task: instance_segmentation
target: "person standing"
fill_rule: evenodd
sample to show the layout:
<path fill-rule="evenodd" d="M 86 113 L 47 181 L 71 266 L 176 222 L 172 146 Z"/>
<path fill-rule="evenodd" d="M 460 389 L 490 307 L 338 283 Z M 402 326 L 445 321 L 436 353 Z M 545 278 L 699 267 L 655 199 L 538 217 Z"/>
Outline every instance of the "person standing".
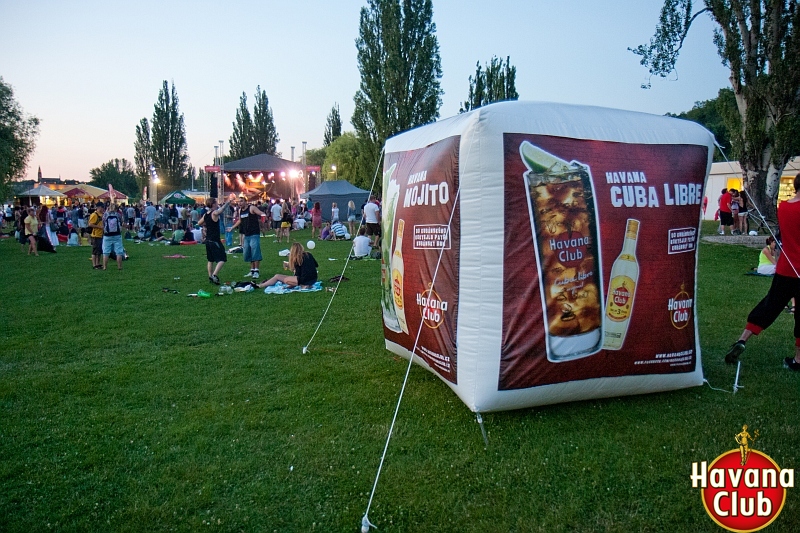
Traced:
<path fill-rule="evenodd" d="M 373 194 L 369 199 L 368 203 L 364 206 L 363 210 L 364 222 L 367 228 L 366 232 L 367 236 L 375 236 L 375 245 L 380 246 L 381 235 L 380 218 L 380 207 L 378 206 L 376 197 Z"/>
<path fill-rule="evenodd" d="M 349 231 L 351 235 L 355 234 L 355 221 L 356 219 L 355 204 L 353 200 L 350 200 L 348 203 L 347 220 L 349 228 Z"/>
<path fill-rule="evenodd" d="M 230 202 L 226 202 L 223 206 L 219 207 L 218 202 L 216 198 L 209 198 L 206 203 L 207 211 L 198 221 L 198 225 L 205 227 L 206 231 L 205 241 L 207 258 L 207 269 L 210 282 L 216 285 L 220 285 L 219 274 L 227 259 L 224 245 L 222 244 L 219 219 L 220 215 L 224 213 Z"/>
<path fill-rule="evenodd" d="M 29 244 L 28 255 L 32 253 L 38 257 L 37 238 L 39 223 L 35 210 L 32 206 L 27 209 L 27 217 L 24 218 L 24 223 L 23 230 Z"/>
<path fill-rule="evenodd" d="M 103 241 L 103 222 L 102 218 L 105 210 L 103 202 L 98 202 L 95 207 L 95 211 L 89 215 L 88 223 L 88 227 L 91 231 L 90 235 L 92 250 L 92 263 L 94 269 L 102 269 Z"/>
<path fill-rule="evenodd" d="M 315 202 L 314 205 L 310 211 L 311 219 L 311 228 L 312 226 L 311 238 L 313 239 L 316 231 L 320 231 L 320 236 L 321 238 L 322 218 L 322 213 L 321 208 L 319 202 Z"/>
<path fill-rule="evenodd" d="M 783 311 L 790 300 L 800 298 L 800 173 L 794 179 L 795 195 L 790 199 L 779 204 L 777 215 L 782 244 L 774 278 L 767 294 L 748 315 L 746 326 L 739 338 L 731 347 L 725 356 L 725 363 L 736 364 L 740 355 L 744 352 L 747 340 L 754 335 L 758 335 L 772 324 Z M 784 359 L 784 366 L 794 371 L 800 371 L 800 314 L 794 313 L 795 355 Z"/>
<path fill-rule="evenodd" d="M 125 255 L 121 230 L 123 225 L 121 213 L 117 209 L 116 205 L 110 204 L 109 209 L 104 212 L 102 216 L 102 251 L 103 255 L 102 266 L 102 270 L 106 270 L 112 248 L 115 254 L 118 270 L 122 270 L 122 262 Z"/>
<path fill-rule="evenodd" d="M 281 242 L 281 238 L 282 234 L 281 230 L 282 212 L 283 211 L 282 206 L 279 200 L 276 200 L 271 207 L 270 210 L 271 219 L 272 223 L 272 227 L 276 234 L 276 238 L 275 242 Z"/>
<path fill-rule="evenodd" d="M 240 226 L 240 232 L 243 237 L 244 261 L 250 263 L 250 272 L 244 276 L 249 277 L 257 280 L 260 276 L 259 268 L 262 257 L 260 246 L 260 232 L 259 217 L 266 215 L 261 210 L 247 203 L 246 198 L 242 196 L 238 200 L 240 210 L 239 213 L 239 218 L 232 228 Z"/>
<path fill-rule="evenodd" d="M 145 225 L 146 231 L 152 231 L 154 228 L 156 218 L 158 214 L 156 207 L 151 203 L 153 202 L 148 202 L 146 207 L 144 211 Z"/>
<path fill-rule="evenodd" d="M 338 222 L 339 222 L 339 209 L 336 202 L 332 202 L 331 215 L 331 222 L 332 224 Z"/>
<path fill-rule="evenodd" d="M 720 198 L 719 203 L 720 220 L 719 233 L 720 235 L 724 235 L 726 226 L 730 228 L 731 234 L 733 234 L 732 225 L 734 224 L 731 206 L 732 196 L 731 192 L 726 189 L 723 189 L 723 193 Z"/>

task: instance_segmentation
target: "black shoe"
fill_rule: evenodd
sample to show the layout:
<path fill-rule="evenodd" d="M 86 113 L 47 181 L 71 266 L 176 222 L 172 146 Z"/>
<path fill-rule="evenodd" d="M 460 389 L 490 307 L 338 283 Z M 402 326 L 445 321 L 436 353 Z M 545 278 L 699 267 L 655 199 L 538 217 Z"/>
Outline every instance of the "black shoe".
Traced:
<path fill-rule="evenodd" d="M 220 285 L 220 281 L 217 275 L 212 275 L 209 279 L 212 283 L 216 285 Z"/>
<path fill-rule="evenodd" d="M 795 358 L 793 357 L 788 357 L 784 359 L 784 367 L 789 369 L 793 371 L 797 371 L 800 372 L 800 363 L 796 362 Z"/>
<path fill-rule="evenodd" d="M 732 365 L 737 363 L 740 355 L 745 349 L 745 343 L 742 341 L 738 341 L 732 345 L 730 349 L 725 356 L 725 360 L 726 364 Z"/>

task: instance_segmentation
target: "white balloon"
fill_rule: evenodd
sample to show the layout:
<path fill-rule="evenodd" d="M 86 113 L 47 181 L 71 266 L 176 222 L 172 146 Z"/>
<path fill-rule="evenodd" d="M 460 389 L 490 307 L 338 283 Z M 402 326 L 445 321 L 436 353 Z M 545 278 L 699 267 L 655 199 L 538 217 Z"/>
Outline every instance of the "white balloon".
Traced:
<path fill-rule="evenodd" d="M 314 249 L 316 245 L 314 241 L 313 240 L 309 240 L 307 243 L 307 248 L 310 249 Z"/>

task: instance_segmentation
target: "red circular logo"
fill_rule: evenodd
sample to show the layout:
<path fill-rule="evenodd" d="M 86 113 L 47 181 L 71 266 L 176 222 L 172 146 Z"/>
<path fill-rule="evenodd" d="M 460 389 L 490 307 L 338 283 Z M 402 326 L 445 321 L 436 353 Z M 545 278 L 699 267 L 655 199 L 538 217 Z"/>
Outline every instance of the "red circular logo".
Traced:
<path fill-rule="evenodd" d="M 719 456 L 708 468 L 706 487 L 701 490 L 704 507 L 712 519 L 723 528 L 740 533 L 754 532 L 764 528 L 773 522 L 781 512 L 785 501 L 786 491 L 781 482 L 781 470 L 771 458 L 756 450 L 747 450 L 746 463 L 742 465 L 742 451 L 732 450 Z"/>
<path fill-rule="evenodd" d="M 626 287 L 623 285 L 615 290 L 612 295 L 614 304 L 621 307 L 625 306 L 628 301 L 630 297 L 630 293 Z"/>

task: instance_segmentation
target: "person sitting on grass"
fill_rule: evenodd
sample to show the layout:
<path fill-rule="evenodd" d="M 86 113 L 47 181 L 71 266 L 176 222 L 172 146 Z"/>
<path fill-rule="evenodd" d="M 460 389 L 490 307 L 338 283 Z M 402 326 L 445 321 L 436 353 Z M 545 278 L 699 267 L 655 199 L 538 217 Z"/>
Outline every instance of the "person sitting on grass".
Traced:
<path fill-rule="evenodd" d="M 308 288 L 312 286 L 317 282 L 318 276 L 317 270 L 318 264 L 312 254 L 306 252 L 303 246 L 296 242 L 291 245 L 289 257 L 288 261 L 283 261 L 283 266 L 284 270 L 292 270 L 295 275 L 289 275 L 277 274 L 268 280 L 258 284 L 259 289 L 274 285 L 280 282 L 290 287 L 300 286 L 302 288 Z"/>
<path fill-rule="evenodd" d="M 320 233 L 319 239 L 324 241 L 327 240 L 332 240 L 332 237 L 330 227 L 330 223 L 326 222 Z M 313 234 L 313 230 L 312 228 L 312 232 Z"/>
<path fill-rule="evenodd" d="M 175 245 L 179 245 L 180 243 L 183 239 L 186 233 L 182 228 L 178 227 L 178 229 L 173 232 L 170 242 L 170 244 Z"/>
<path fill-rule="evenodd" d="M 353 258 L 360 259 L 369 256 L 372 246 L 372 242 L 370 238 L 366 236 L 366 227 L 362 225 L 358 231 L 358 235 L 353 240 L 353 250 L 352 254 Z"/>
<path fill-rule="evenodd" d="M 330 228 L 331 236 L 331 240 L 350 240 L 350 235 L 347 231 L 346 227 L 338 220 L 332 224 Z"/>

